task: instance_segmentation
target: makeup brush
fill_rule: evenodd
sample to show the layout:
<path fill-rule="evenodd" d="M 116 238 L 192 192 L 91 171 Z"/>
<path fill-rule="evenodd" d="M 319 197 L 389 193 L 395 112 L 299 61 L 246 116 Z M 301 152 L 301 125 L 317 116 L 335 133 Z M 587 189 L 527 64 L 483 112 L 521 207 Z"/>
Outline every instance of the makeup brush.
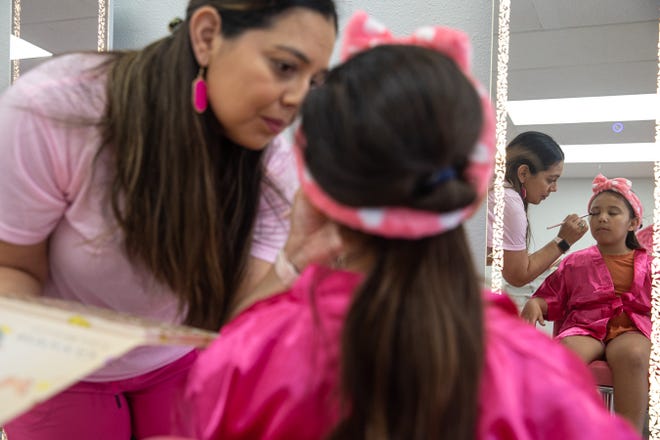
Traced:
<path fill-rule="evenodd" d="M 552 229 L 558 227 L 559 227 L 564 224 L 564 222 L 560 222 L 560 223 L 549 226 L 548 225 L 546 229 Z M 581 219 L 582 219 L 590 215 L 590 214 L 587 213 L 579 217 Z"/>

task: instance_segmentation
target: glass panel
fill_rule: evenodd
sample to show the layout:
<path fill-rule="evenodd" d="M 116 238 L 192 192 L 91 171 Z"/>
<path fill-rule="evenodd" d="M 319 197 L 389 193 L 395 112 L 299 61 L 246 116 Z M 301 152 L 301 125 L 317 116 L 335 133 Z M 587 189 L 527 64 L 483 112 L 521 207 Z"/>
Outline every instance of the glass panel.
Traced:
<path fill-rule="evenodd" d="M 12 82 L 22 73 L 27 71 L 50 57 L 49 53 L 54 55 L 74 51 L 107 50 L 110 44 L 109 0 L 12 0 L 12 33 L 15 47 L 24 47 L 28 46 L 33 50 L 23 49 L 18 56 L 15 50 L 12 58 L 21 57 L 11 61 L 12 67 Z M 38 48 L 46 52 L 34 53 Z"/>
<path fill-rule="evenodd" d="M 529 205 L 528 215 L 531 233 L 529 253 L 541 248 L 556 236 L 557 230 L 546 227 L 560 222 L 570 213 L 585 214 L 591 193 L 591 181 L 599 172 L 608 177 L 625 177 L 630 179 L 644 206 L 643 225 L 649 226 L 660 221 L 656 215 L 660 166 L 658 152 L 657 96 L 660 85 L 658 70 L 658 0 L 628 0 L 624 5 L 617 0 L 499 0 L 497 8 L 499 15 L 493 64 L 493 79 L 497 84 L 494 95 L 498 112 L 498 159 L 494 187 L 495 203 L 488 207 L 496 214 L 493 229 L 491 284 L 494 290 L 504 289 L 519 294 L 518 303 L 522 304 L 542 281 L 545 274 L 516 292 L 501 279 L 502 249 L 502 223 L 504 168 L 504 150 L 507 142 L 523 131 L 534 130 L 550 134 L 564 149 L 566 161 L 557 192 L 537 205 Z M 604 106 L 590 111 L 578 112 L 577 119 L 560 122 L 547 119 L 524 122 L 512 118 L 507 106 L 509 102 L 564 98 L 576 98 L 621 95 L 648 95 L 654 104 L 650 115 L 595 117 Z M 658 419 L 660 387 L 657 364 L 660 346 L 655 332 L 652 336 L 654 346 L 651 358 L 650 423 L 650 438 L 660 438 Z M 658 299 L 660 295 L 660 265 L 654 264 L 653 319 L 658 315 Z M 571 251 L 587 247 L 596 242 L 588 233 L 572 247 Z M 645 148 L 651 153 L 635 160 L 635 150 Z M 572 102 L 560 116 L 565 116 L 580 103 Z M 618 109 L 639 109 L 642 105 L 621 105 Z M 536 115 L 536 110 L 524 109 L 522 116 Z M 660 244 L 655 237 L 654 245 L 656 257 Z M 543 103 L 542 109 L 547 110 L 551 103 Z"/>

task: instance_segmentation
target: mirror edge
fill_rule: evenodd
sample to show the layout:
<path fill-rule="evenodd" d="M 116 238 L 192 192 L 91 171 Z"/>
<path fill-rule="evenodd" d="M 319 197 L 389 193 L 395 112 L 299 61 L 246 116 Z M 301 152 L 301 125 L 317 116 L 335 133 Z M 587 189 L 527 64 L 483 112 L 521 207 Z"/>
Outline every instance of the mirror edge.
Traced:
<path fill-rule="evenodd" d="M 495 221 L 492 226 L 492 252 L 491 291 L 502 294 L 503 237 L 504 183 L 506 154 L 507 116 L 505 105 L 508 99 L 508 73 L 510 22 L 510 8 L 511 0 L 499 0 L 498 13 L 497 48 L 497 67 L 495 107 L 496 115 L 496 153 L 493 188 Z"/>
<path fill-rule="evenodd" d="M 98 0 L 98 6 L 97 47 L 97 52 L 103 52 L 110 50 L 112 46 L 112 0 Z M 12 0 L 11 15 L 11 34 L 16 37 L 20 37 L 21 19 L 21 4 L 22 0 Z M 20 75 L 20 60 L 10 60 L 11 68 L 11 76 L 10 80 L 13 84 Z"/>
<path fill-rule="evenodd" d="M 496 293 L 502 294 L 503 235 L 504 181 L 507 125 L 505 104 L 508 98 L 508 74 L 510 19 L 511 0 L 499 0 L 498 23 L 496 107 L 496 139 L 497 151 L 495 161 L 495 174 L 493 183 L 495 220 L 492 229 L 492 255 L 491 288 Z M 649 363 L 649 439 L 660 440 L 660 161 L 654 163 L 654 198 L 652 268 L 652 308 L 651 313 L 653 328 L 651 336 L 652 348 Z M 660 98 L 660 16 L 658 22 L 658 63 L 656 95 Z M 655 144 L 660 144 L 660 114 L 656 117 Z"/>
<path fill-rule="evenodd" d="M 654 200 L 653 223 L 652 273 L 652 303 L 651 318 L 653 324 L 651 338 L 652 346 L 649 364 L 649 439 L 660 439 L 660 162 L 654 162 L 654 187 L 653 196 Z M 660 16 L 658 22 L 658 66 L 656 88 L 656 94 L 660 99 Z M 655 128 L 655 143 L 657 147 L 660 142 L 660 118 L 657 114 Z"/>
<path fill-rule="evenodd" d="M 11 34 L 16 37 L 20 37 L 21 8 L 21 0 L 12 0 L 11 17 Z M 20 60 L 10 60 L 11 68 L 11 74 L 10 83 L 13 84 L 20 75 Z"/>

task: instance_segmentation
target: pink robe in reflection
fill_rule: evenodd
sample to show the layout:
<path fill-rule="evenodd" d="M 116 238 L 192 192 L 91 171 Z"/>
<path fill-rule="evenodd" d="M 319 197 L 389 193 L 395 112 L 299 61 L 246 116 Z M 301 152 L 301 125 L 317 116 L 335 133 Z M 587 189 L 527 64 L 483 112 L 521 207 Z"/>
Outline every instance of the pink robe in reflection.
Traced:
<path fill-rule="evenodd" d="M 361 280 L 361 275 L 311 266 L 291 290 L 257 303 L 226 325 L 218 338 L 199 358 L 190 375 L 185 395 L 186 412 L 182 418 L 188 422 L 188 434 L 200 439 L 321 439 L 331 430 L 338 417 L 338 383 L 341 327 L 353 293 Z M 639 439 L 625 421 L 608 413 L 602 403 L 589 372 L 579 359 L 552 340 L 518 318 L 513 304 L 507 297 L 486 293 L 485 325 L 487 350 L 482 379 L 478 439 Z"/>
<path fill-rule="evenodd" d="M 588 335 L 600 340 L 605 339 L 608 320 L 623 311 L 628 315 L 639 330 L 650 339 L 651 327 L 651 258 L 644 249 L 634 250 L 634 277 L 629 291 L 617 296 L 612 279 L 600 252 L 596 245 L 567 255 L 556 271 L 549 275 L 533 296 L 543 298 L 548 304 L 547 319 L 555 322 L 557 338 L 575 335 Z"/>

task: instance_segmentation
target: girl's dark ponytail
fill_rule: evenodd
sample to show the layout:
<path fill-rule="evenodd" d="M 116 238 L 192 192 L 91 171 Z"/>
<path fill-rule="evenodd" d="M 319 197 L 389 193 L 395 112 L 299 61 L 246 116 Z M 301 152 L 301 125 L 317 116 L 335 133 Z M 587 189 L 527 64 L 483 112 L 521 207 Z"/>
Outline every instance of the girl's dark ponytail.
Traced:
<path fill-rule="evenodd" d="M 348 399 L 345 406 L 345 416 L 330 438 L 335 439 L 467 439 L 474 438 L 477 424 L 479 380 L 484 353 L 481 292 L 463 229 L 459 228 L 442 235 L 414 241 L 376 239 L 375 251 L 378 256 L 374 269 L 356 294 L 345 324 L 342 346 L 342 385 L 344 394 Z"/>

